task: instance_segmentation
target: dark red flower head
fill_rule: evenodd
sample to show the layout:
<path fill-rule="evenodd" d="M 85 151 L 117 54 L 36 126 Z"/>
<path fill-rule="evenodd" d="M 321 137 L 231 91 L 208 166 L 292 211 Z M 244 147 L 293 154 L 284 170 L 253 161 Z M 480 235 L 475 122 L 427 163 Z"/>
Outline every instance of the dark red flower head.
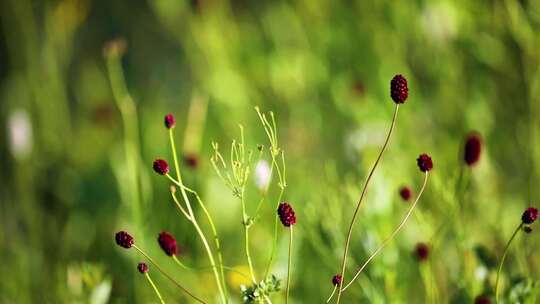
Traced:
<path fill-rule="evenodd" d="M 164 118 L 164 123 L 167 129 L 170 129 L 175 127 L 175 119 L 173 115 L 171 114 L 166 114 Z"/>
<path fill-rule="evenodd" d="M 524 212 L 522 216 L 522 222 L 526 224 L 530 224 L 534 222 L 538 217 L 538 211 L 536 208 L 530 207 L 524 211 Z"/>
<path fill-rule="evenodd" d="M 418 261 L 426 261 L 429 256 L 429 247 L 427 244 L 423 243 L 418 243 L 416 246 L 415 251 L 415 255 Z"/>
<path fill-rule="evenodd" d="M 480 295 L 475 298 L 475 304 L 491 304 L 491 301 L 489 297 L 485 295 Z"/>
<path fill-rule="evenodd" d="M 417 159 L 417 164 L 419 168 L 422 172 L 426 172 L 430 171 L 433 167 L 433 165 L 431 157 L 430 158 L 429 155 L 425 154 L 421 154 Z"/>
<path fill-rule="evenodd" d="M 469 135 L 466 139 L 464 149 L 464 159 L 465 163 L 469 166 L 473 166 L 474 165 L 479 161 L 481 153 L 482 147 L 482 142 L 481 138 L 478 134 L 474 133 Z"/>
<path fill-rule="evenodd" d="M 163 251 L 169 256 L 177 255 L 178 251 L 178 249 L 177 244 L 175 238 L 169 233 L 164 231 L 159 234 L 158 238 L 158 242 Z"/>
<path fill-rule="evenodd" d="M 404 201 L 409 201 L 411 197 L 412 193 L 411 189 L 409 187 L 405 186 L 403 186 L 399 191 L 399 193 L 401 197 Z"/>
<path fill-rule="evenodd" d="M 142 274 L 143 274 L 147 273 L 149 269 L 148 268 L 147 264 L 143 262 L 140 262 L 137 267 L 138 271 Z"/>
<path fill-rule="evenodd" d="M 401 104 L 405 102 L 408 97 L 408 88 L 407 81 L 402 75 L 398 74 L 399 75 L 394 76 L 390 84 L 390 93 L 391 97 L 396 104 Z"/>
<path fill-rule="evenodd" d="M 167 162 L 165 160 L 161 159 L 156 159 L 153 163 L 153 168 L 155 172 L 161 175 L 165 175 L 165 174 L 169 173 L 169 166 Z"/>
<path fill-rule="evenodd" d="M 333 276 L 332 281 L 333 285 L 336 286 L 340 285 L 342 280 L 342 276 L 338 274 L 337 274 Z"/>
<path fill-rule="evenodd" d="M 295 224 L 296 220 L 295 213 L 293 209 L 288 203 L 284 202 L 281 202 L 279 206 L 277 212 L 282 223 L 285 227 L 290 227 L 290 226 Z"/>
<path fill-rule="evenodd" d="M 118 245 L 122 247 L 127 249 L 131 248 L 134 242 L 134 240 L 132 236 L 126 232 L 124 231 L 120 231 L 115 234 L 115 240 L 117 244 Z"/>
<path fill-rule="evenodd" d="M 189 153 L 185 155 L 184 156 L 184 161 L 187 166 L 192 169 L 197 169 L 197 168 L 199 164 L 199 159 L 197 155 L 193 153 Z"/>

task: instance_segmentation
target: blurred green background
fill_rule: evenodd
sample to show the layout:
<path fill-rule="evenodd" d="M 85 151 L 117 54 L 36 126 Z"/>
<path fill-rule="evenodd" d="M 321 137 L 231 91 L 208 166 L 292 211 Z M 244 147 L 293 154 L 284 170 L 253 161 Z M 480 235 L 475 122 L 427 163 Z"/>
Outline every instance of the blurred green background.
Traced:
<path fill-rule="evenodd" d="M 345 296 L 344 303 L 472 303 L 477 294 L 492 294 L 496 263 L 524 208 L 538 201 L 540 189 L 540 1 L 468 1 L 292 1 L 142 0 L 122 1 L 88 0 L 1 0 L 0 5 L 0 255 L 3 273 L 0 279 L 0 303 L 152 303 L 158 300 L 135 267 L 141 256 L 115 246 L 112 234 L 121 229 L 130 231 L 138 243 L 191 290 L 209 300 L 217 295 L 210 271 L 189 272 L 179 268 L 159 250 L 155 240 L 159 231 L 168 230 L 178 238 L 182 260 L 191 265 L 208 266 L 203 248 L 192 227 L 176 211 L 169 195 L 169 181 L 153 173 L 150 165 L 156 157 L 172 160 L 162 116 L 171 112 L 177 117 L 176 141 L 183 156 L 198 159 L 198 166 L 183 166 L 186 183 L 200 193 L 214 217 L 222 242 L 225 264 L 245 270 L 240 206 L 211 167 L 212 141 L 219 143 L 226 158 L 231 140 L 239 137 L 238 123 L 244 126 L 247 146 L 269 145 L 254 108 L 275 113 L 287 164 L 287 183 L 284 198 L 294 206 L 298 219 L 293 254 L 292 303 L 322 303 L 332 290 L 331 277 L 338 271 L 347 226 L 366 175 L 384 140 L 394 107 L 389 95 L 389 80 L 396 74 L 403 74 L 409 81 L 410 97 L 400 109 L 395 132 L 364 203 L 353 236 L 348 276 L 396 226 L 408 207 L 397 194 L 401 185 L 409 185 L 417 193 L 422 177 L 414 162 L 419 153 L 428 152 L 434 159 L 434 170 L 417 210 L 398 238 L 379 255 Z M 504 297 L 511 303 L 536 303 L 540 263 L 537 231 L 517 237 L 504 268 Z M 273 228 L 274 203 L 279 191 L 274 180 L 262 213 L 252 232 L 251 246 L 256 268 L 261 273 L 269 254 Z M 482 135 L 485 146 L 480 163 L 472 169 L 464 168 L 461 149 L 465 135 L 474 130 Z M 433 244 L 440 224 L 447 224 L 427 262 L 419 263 L 412 255 L 417 242 Z M 167 302 L 191 302 L 156 272 L 151 272 Z M 277 259 L 273 272 L 283 280 L 286 275 L 287 234 L 281 230 Z M 239 303 L 241 277 L 226 275 L 232 303 Z M 247 204 L 252 214 L 261 195 L 251 180 Z M 454 187 L 461 171 L 466 184 L 457 194 Z M 273 296 L 274 303 L 284 303 L 283 292 Z M 459 199 L 463 205 L 455 215 Z"/>

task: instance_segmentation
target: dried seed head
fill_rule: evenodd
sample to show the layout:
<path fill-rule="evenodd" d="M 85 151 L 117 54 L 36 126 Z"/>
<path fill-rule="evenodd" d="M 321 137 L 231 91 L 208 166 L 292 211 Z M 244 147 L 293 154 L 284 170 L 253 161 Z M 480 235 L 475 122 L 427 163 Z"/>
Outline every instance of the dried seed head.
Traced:
<path fill-rule="evenodd" d="M 428 155 L 424 153 L 425 154 L 421 154 L 417 159 L 417 164 L 419 168 L 422 172 L 426 172 L 430 171 L 433 167 L 432 159 Z"/>
<path fill-rule="evenodd" d="M 285 227 L 289 227 L 295 224 L 296 222 L 295 212 L 289 204 L 285 202 L 281 202 L 279 206 L 277 211 L 280 219 L 282 223 Z"/>
<path fill-rule="evenodd" d="M 411 197 L 412 193 L 411 189 L 409 187 L 405 186 L 403 186 L 399 191 L 400 197 L 405 201 L 409 201 Z"/>
<path fill-rule="evenodd" d="M 140 262 L 137 266 L 138 271 L 142 274 L 143 274 L 147 273 L 149 269 L 148 268 L 147 264 L 143 262 Z"/>
<path fill-rule="evenodd" d="M 398 74 L 399 75 L 394 76 L 390 83 L 390 93 L 391 97 L 396 104 L 403 104 L 406 100 L 408 97 L 408 88 L 407 81 L 402 75 Z"/>
<path fill-rule="evenodd" d="M 173 115 L 171 114 L 166 114 L 164 118 L 164 123 L 167 129 L 170 129 L 175 127 L 175 119 Z"/>
<path fill-rule="evenodd" d="M 427 244 L 423 243 L 418 243 L 416 246 L 415 251 L 415 255 L 418 261 L 422 262 L 423 261 L 427 260 L 429 256 L 429 247 Z"/>
<path fill-rule="evenodd" d="M 482 147 L 482 142 L 481 138 L 478 134 L 474 133 L 471 133 L 466 139 L 464 149 L 464 159 L 465 163 L 469 166 L 473 166 L 474 165 L 479 161 L 481 153 Z"/>
<path fill-rule="evenodd" d="M 126 232 L 124 231 L 120 231 L 115 234 L 115 238 L 116 244 L 126 249 L 127 249 L 131 248 L 134 242 L 134 240 L 132 236 Z"/>
<path fill-rule="evenodd" d="M 169 256 L 177 255 L 178 251 L 178 249 L 177 244 L 175 239 L 170 233 L 163 231 L 158 236 L 158 242 L 163 251 Z"/>
<path fill-rule="evenodd" d="M 522 222 L 525 224 L 530 224 L 534 222 L 538 217 L 538 211 L 536 208 L 530 207 L 524 211 L 524 212 L 522 216 Z"/>
<path fill-rule="evenodd" d="M 332 277 L 332 283 L 335 287 L 336 286 L 340 285 L 342 280 L 342 276 L 338 274 L 337 274 Z"/>
<path fill-rule="evenodd" d="M 165 160 L 161 159 L 156 159 L 153 163 L 153 168 L 155 172 L 161 175 L 165 175 L 165 174 L 169 173 L 169 166 L 167 162 Z"/>

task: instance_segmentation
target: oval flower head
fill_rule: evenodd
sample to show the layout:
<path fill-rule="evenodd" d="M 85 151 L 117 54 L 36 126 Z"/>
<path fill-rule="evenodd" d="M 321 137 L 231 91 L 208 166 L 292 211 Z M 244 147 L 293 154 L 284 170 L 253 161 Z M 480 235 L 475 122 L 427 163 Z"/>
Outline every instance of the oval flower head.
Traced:
<path fill-rule="evenodd" d="M 399 74 L 395 76 L 394 76 L 390 83 L 390 93 L 391 97 L 396 104 L 403 104 L 406 100 L 408 97 L 408 86 L 406 78 Z"/>
<path fill-rule="evenodd" d="M 124 231 L 120 231 L 115 234 L 115 238 L 116 244 L 126 249 L 127 249 L 131 248 L 134 243 L 134 240 L 132 236 L 128 233 Z"/>
<path fill-rule="evenodd" d="M 285 202 L 281 202 L 277 210 L 280 220 L 285 227 L 289 227 L 295 224 L 296 222 L 296 218 L 295 213 L 291 206 L 287 203 Z"/>
<path fill-rule="evenodd" d="M 422 172 L 426 172 L 430 171 L 433 167 L 433 163 L 431 157 L 428 155 L 424 153 L 425 154 L 421 154 L 417 159 L 417 164 L 419 168 Z"/>
<path fill-rule="evenodd" d="M 532 224 L 538 217 L 538 211 L 536 208 L 530 207 L 526 209 L 522 215 L 522 222 L 525 224 Z"/>
<path fill-rule="evenodd" d="M 153 168 L 155 172 L 161 175 L 166 175 L 168 172 L 169 174 L 169 166 L 167 162 L 165 160 L 161 159 L 156 159 L 153 163 Z"/>
<path fill-rule="evenodd" d="M 137 267 L 138 271 L 142 274 L 143 274 L 147 273 L 149 269 L 148 268 L 147 264 L 143 262 L 140 262 Z"/>
<path fill-rule="evenodd" d="M 332 277 L 332 283 L 335 287 L 336 286 L 340 285 L 342 280 L 342 276 L 339 274 L 337 274 Z"/>
<path fill-rule="evenodd" d="M 170 129 L 175 127 L 175 119 L 173 115 L 171 114 L 166 114 L 164 118 L 164 123 L 167 129 Z"/>
<path fill-rule="evenodd" d="M 174 237 L 169 233 L 165 231 L 162 231 L 158 236 L 158 242 L 163 251 L 169 256 L 177 255 L 178 251 L 177 243 Z"/>
<path fill-rule="evenodd" d="M 464 149 L 464 160 L 467 166 L 473 166 L 479 161 L 482 149 L 482 141 L 480 135 L 476 133 L 471 133 L 466 139 Z"/>

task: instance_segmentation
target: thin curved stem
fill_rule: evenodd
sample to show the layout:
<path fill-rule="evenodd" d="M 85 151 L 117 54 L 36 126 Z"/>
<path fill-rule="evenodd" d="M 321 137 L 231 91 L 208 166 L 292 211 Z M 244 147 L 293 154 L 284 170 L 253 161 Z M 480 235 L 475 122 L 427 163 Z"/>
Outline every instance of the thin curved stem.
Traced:
<path fill-rule="evenodd" d="M 182 268 L 187 270 L 191 270 L 192 268 L 187 266 L 180 261 L 177 257 L 178 256 L 174 255 L 172 257 L 175 262 Z"/>
<path fill-rule="evenodd" d="M 521 222 L 515 230 L 506 245 L 500 262 L 499 265 L 496 278 L 495 292 L 496 298 L 496 303 L 500 302 L 499 301 L 499 289 L 500 273 L 501 275 L 503 265 L 511 244 L 514 239 L 519 231 L 521 230 L 523 226 L 523 222 Z"/>
<path fill-rule="evenodd" d="M 202 241 L 208 256 L 210 263 L 213 267 L 213 271 L 215 279 L 219 292 L 221 299 L 223 303 L 228 303 L 227 297 L 224 290 L 225 288 L 224 283 L 221 279 L 216 267 L 212 251 L 203 232 L 199 226 L 197 221 L 195 217 L 188 197 L 186 192 L 186 188 L 183 184 L 180 172 L 180 169 L 177 155 L 175 146 L 173 133 L 171 128 L 169 131 L 169 136 L 177 178 L 176 184 L 180 187 L 180 191 L 187 207 L 187 210 L 193 224 Z M 168 174 L 167 176 L 172 180 L 174 180 Z"/>
<path fill-rule="evenodd" d="M 289 239 L 288 258 L 288 267 L 287 274 L 286 293 L 286 304 L 288 303 L 289 299 L 290 284 L 291 272 L 292 251 L 293 237 L 293 226 L 290 226 L 289 229 Z"/>
<path fill-rule="evenodd" d="M 405 216 L 391 234 L 391 235 L 384 240 L 381 244 L 369 257 L 359 269 L 355 275 L 347 285 L 343 289 L 343 291 L 347 289 L 358 277 L 364 269 L 369 264 L 371 260 L 377 256 L 380 252 L 397 234 L 400 231 L 411 215 L 421 196 L 424 191 L 427 184 L 429 172 L 425 172 L 423 184 L 419 192 L 417 197 L 414 202 L 409 209 Z"/>
<path fill-rule="evenodd" d="M 360 207 L 363 199 L 367 191 L 367 187 L 375 170 L 377 167 L 388 144 L 389 140 L 394 129 L 399 108 L 399 104 L 396 104 L 390 128 L 382 148 L 367 178 L 365 183 L 355 210 L 348 230 L 344 253 L 341 268 L 341 274 L 342 279 L 338 287 L 337 303 L 339 303 L 341 298 L 342 289 L 343 283 L 345 280 L 345 272 L 347 261 L 347 257 L 351 238 L 354 225 L 357 218 Z"/>
<path fill-rule="evenodd" d="M 148 273 L 146 273 L 144 274 L 146 278 L 152 287 L 154 291 L 159 299 L 161 303 L 161 304 L 165 304 L 165 302 L 162 297 L 157 287 L 154 283 L 152 279 L 151 278 Z"/>
<path fill-rule="evenodd" d="M 137 246 L 136 245 L 132 245 L 133 249 L 134 248 L 146 258 L 155 266 L 158 271 L 174 284 L 184 292 L 194 299 L 200 303 L 206 304 L 206 302 L 201 299 L 193 294 L 188 290 L 185 288 L 175 280 L 160 267 L 155 261 Z"/>
<path fill-rule="evenodd" d="M 281 188 L 281 189 L 277 202 L 276 206 L 274 210 L 276 210 L 275 214 L 274 223 L 274 228 L 273 241 L 272 245 L 271 254 L 267 265 L 266 268 L 264 277 L 267 278 L 274 258 L 277 245 L 278 222 L 278 219 L 277 210 L 281 201 L 284 192 L 284 188 Z"/>
<path fill-rule="evenodd" d="M 337 285 L 335 285 L 333 290 L 331 294 L 327 300 L 326 299 L 326 303 L 329 303 L 334 295 L 337 289 Z"/>
<path fill-rule="evenodd" d="M 205 215 L 210 225 L 212 232 L 216 248 L 218 259 L 218 265 L 220 268 L 221 279 L 224 285 L 225 283 L 225 279 L 223 261 L 220 243 L 216 227 L 210 214 L 208 210 L 200 197 L 197 192 L 189 188 L 184 186 L 185 190 L 195 195 L 195 196 Z M 228 293 L 226 288 L 224 287 L 226 297 L 228 297 Z"/>

